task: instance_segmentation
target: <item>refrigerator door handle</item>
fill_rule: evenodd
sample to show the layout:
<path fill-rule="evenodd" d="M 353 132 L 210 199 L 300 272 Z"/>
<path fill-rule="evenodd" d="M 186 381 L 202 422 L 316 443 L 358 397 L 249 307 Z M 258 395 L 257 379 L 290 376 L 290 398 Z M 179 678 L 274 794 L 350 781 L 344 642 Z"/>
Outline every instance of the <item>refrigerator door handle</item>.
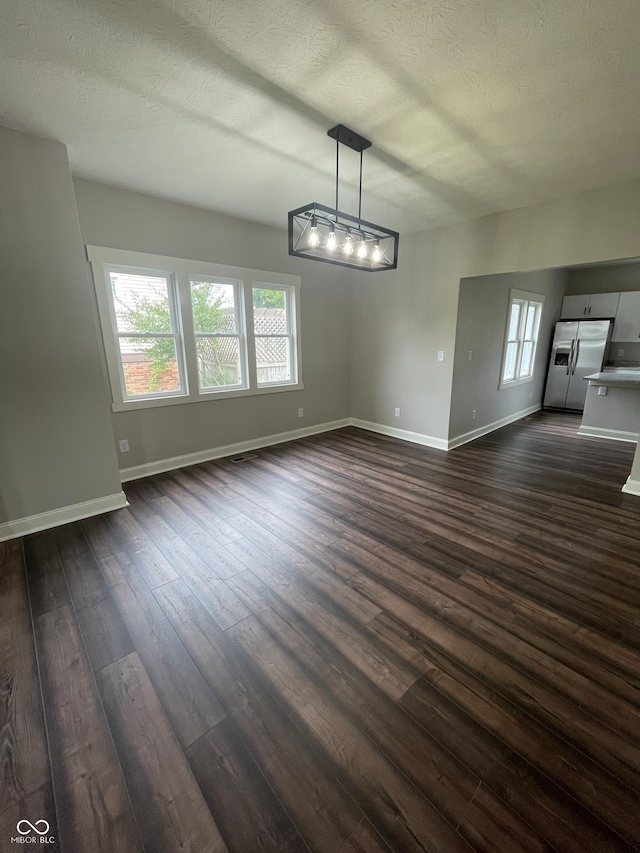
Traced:
<path fill-rule="evenodd" d="M 571 367 L 573 362 L 573 355 L 575 343 L 575 339 L 572 339 L 571 344 L 571 348 L 569 356 L 567 363 L 567 367 L 566 371 L 568 377 L 569 376 Z"/>
<path fill-rule="evenodd" d="M 571 371 L 571 374 L 574 376 L 579 356 L 580 346 L 580 339 L 577 339 L 576 344 L 575 354 Z"/>

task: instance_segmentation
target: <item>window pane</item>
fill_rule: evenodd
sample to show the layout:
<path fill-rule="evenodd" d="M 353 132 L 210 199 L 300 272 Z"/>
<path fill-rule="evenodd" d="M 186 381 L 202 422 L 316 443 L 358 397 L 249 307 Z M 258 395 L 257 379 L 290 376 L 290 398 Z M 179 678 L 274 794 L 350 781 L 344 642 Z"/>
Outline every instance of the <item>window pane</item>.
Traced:
<path fill-rule="evenodd" d="M 525 341 L 523 344 L 522 356 L 519 374 L 519 379 L 530 375 L 532 371 L 532 361 L 534 346 L 533 341 Z"/>
<path fill-rule="evenodd" d="M 169 290 L 167 277 L 125 273 L 110 271 L 110 277 L 116 317 L 117 328 L 119 332 L 172 332 L 169 302 Z"/>
<path fill-rule="evenodd" d="M 518 301 L 514 301 L 512 304 L 509 322 L 508 340 L 512 341 L 517 339 L 518 335 L 518 331 L 522 306 L 522 303 Z"/>
<path fill-rule="evenodd" d="M 140 339 L 136 338 L 119 338 L 122 366 L 127 396 L 151 394 L 168 391 L 180 391 L 180 384 L 176 353 L 175 338 Z"/>
<path fill-rule="evenodd" d="M 256 349 L 257 378 L 259 385 L 274 382 L 291 381 L 290 341 L 288 337 L 256 337 L 255 341 Z"/>
<path fill-rule="evenodd" d="M 536 318 L 539 305 L 536 303 L 530 303 L 527 310 L 524 338 L 527 339 L 533 339 L 535 335 L 536 325 Z"/>
<path fill-rule="evenodd" d="M 253 288 L 253 302 L 254 330 L 255 334 L 286 334 L 288 330 L 287 324 L 285 292 L 281 290 L 262 288 Z"/>
<path fill-rule="evenodd" d="M 222 333 L 237 334 L 236 320 L 235 289 L 233 284 L 225 283 L 191 280 L 191 294 L 194 324 L 195 332 Z"/>
<path fill-rule="evenodd" d="M 208 389 L 241 384 L 241 374 L 238 337 L 196 337 L 199 384 L 200 389 Z"/>
<path fill-rule="evenodd" d="M 503 375 L 503 380 L 505 381 L 515 379 L 515 369 L 518 345 L 517 342 L 509 342 L 506 348 L 505 361 Z"/>

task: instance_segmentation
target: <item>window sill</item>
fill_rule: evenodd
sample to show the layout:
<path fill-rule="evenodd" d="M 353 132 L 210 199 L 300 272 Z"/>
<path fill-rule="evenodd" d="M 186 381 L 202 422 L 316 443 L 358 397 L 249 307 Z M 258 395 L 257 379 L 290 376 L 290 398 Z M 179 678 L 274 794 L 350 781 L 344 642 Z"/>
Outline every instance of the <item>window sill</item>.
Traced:
<path fill-rule="evenodd" d="M 498 390 L 504 390 L 512 387 L 517 386 L 523 385 L 532 382 L 534 379 L 534 375 L 526 377 L 520 379 L 514 380 L 501 381 L 498 387 Z"/>
<path fill-rule="evenodd" d="M 258 388 L 213 391 L 191 394 L 181 394 L 159 398 L 126 400 L 114 402 L 112 406 L 112 412 L 119 412 L 186 404 L 195 404 L 204 403 L 239 397 L 256 396 L 273 393 L 303 390 L 305 385 L 301 382 L 266 386 Z"/>

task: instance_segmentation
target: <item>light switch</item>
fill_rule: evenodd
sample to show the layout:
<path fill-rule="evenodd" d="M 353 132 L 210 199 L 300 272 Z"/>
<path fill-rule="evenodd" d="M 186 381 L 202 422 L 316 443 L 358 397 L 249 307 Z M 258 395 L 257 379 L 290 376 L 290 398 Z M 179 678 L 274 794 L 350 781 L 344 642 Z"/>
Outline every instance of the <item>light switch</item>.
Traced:
<path fill-rule="evenodd" d="M 599 386 L 598 391 L 598 396 L 606 396 L 607 394 L 607 386 Z"/>

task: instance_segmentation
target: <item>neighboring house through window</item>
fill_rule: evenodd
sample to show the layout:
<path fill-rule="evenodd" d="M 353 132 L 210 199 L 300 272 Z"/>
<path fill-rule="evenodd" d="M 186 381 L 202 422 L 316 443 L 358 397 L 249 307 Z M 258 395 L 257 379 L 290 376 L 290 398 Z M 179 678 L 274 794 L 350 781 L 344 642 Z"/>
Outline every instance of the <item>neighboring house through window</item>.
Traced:
<path fill-rule="evenodd" d="M 299 297 L 300 277 L 118 250 L 86 247 L 92 266 L 115 411 L 303 388 L 300 375 Z"/>
<path fill-rule="evenodd" d="M 511 289 L 509 294 L 504 345 L 499 387 L 504 388 L 533 380 L 537 345 L 544 300 L 544 295 Z"/>
<path fill-rule="evenodd" d="M 291 380 L 292 359 L 291 355 L 295 340 L 293 331 L 291 310 L 286 290 L 282 288 L 276 288 L 269 284 L 261 285 L 253 286 L 253 307 L 254 329 L 258 386 L 265 387 L 274 383 L 287 382 Z"/>

